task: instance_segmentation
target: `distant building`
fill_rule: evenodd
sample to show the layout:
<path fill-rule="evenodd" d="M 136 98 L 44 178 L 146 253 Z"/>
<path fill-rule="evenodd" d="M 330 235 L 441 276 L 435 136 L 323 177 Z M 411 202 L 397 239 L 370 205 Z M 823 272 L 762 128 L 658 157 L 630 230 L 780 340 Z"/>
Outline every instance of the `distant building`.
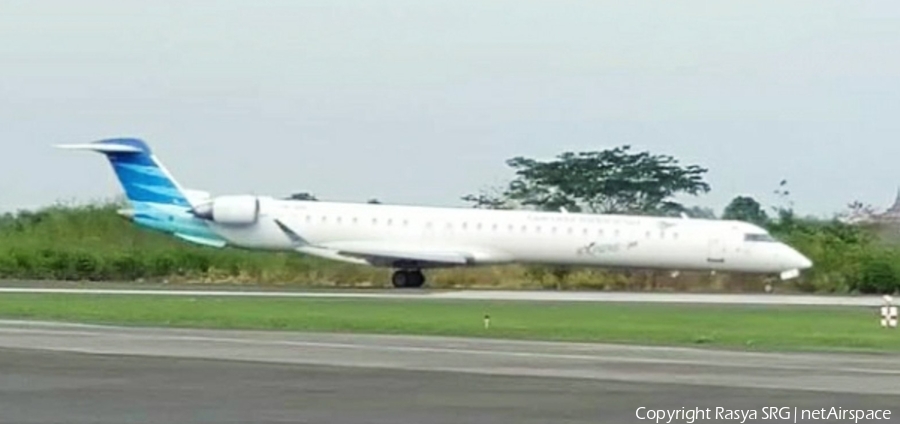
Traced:
<path fill-rule="evenodd" d="M 876 214 L 874 218 L 876 221 L 888 223 L 900 223 L 900 189 L 898 189 L 897 197 L 893 205 L 882 214 Z"/>
<path fill-rule="evenodd" d="M 863 206 L 859 203 L 855 203 L 851 205 L 851 211 L 841 218 L 844 222 L 856 224 L 860 223 L 875 224 L 900 224 L 900 189 L 898 189 L 897 196 L 892 206 L 880 213 L 875 211 L 870 207 Z"/>

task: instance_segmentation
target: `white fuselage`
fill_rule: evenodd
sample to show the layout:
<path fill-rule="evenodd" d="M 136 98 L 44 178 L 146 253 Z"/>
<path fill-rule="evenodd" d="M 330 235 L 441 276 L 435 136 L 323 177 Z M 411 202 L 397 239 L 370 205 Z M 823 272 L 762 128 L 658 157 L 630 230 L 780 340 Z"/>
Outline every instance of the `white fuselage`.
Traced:
<path fill-rule="evenodd" d="M 810 261 L 791 247 L 771 238 L 764 229 L 747 223 L 734 221 L 649 217 L 639 216 L 425 207 L 284 200 L 260 198 L 259 219 L 255 224 L 239 226 L 210 223 L 211 228 L 233 245 L 252 249 L 296 250 L 341 260 L 340 251 L 463 252 L 472 259 L 468 265 L 524 263 L 679 270 L 713 270 L 760 273 L 777 273 L 811 267 Z M 301 249 L 275 221 L 286 225 L 313 248 Z M 372 265 L 398 266 L 390 263 Z"/>

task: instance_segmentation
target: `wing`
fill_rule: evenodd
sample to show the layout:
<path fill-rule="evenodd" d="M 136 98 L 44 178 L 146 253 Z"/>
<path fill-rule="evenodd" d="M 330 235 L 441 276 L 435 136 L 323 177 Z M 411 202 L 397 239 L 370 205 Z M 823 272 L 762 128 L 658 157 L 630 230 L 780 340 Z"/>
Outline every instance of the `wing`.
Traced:
<path fill-rule="evenodd" d="M 474 262 L 474 256 L 461 252 L 418 248 L 387 243 L 369 242 L 361 245 L 356 243 L 349 245 L 332 247 L 338 254 L 348 257 L 361 259 L 372 265 L 379 266 L 424 268 L 428 267 L 461 266 L 470 264 Z"/>
<path fill-rule="evenodd" d="M 391 267 L 432 268 L 470 265 L 475 262 L 475 255 L 471 252 L 449 249 L 428 247 L 390 242 L 368 241 L 348 241 L 313 245 L 306 240 L 277 218 L 275 222 L 284 233 L 294 244 L 296 251 L 329 259 L 376 266 Z"/>

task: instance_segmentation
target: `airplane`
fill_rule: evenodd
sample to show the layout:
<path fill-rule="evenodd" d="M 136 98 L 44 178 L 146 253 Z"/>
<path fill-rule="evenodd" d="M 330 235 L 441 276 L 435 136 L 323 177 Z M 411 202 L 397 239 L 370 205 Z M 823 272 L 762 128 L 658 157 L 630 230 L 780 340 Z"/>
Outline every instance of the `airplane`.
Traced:
<path fill-rule="evenodd" d="M 426 283 L 423 269 L 499 265 L 519 263 L 588 267 L 657 269 L 675 272 L 686 271 L 733 272 L 779 275 L 782 281 L 799 277 L 800 271 L 812 267 L 811 260 L 756 225 L 740 221 L 603 214 L 480 209 L 292 200 L 245 194 L 213 196 L 208 192 L 183 188 L 162 164 L 145 141 L 137 138 L 109 138 L 85 144 L 57 145 L 61 148 L 99 152 L 108 158 L 132 208 L 118 212 L 138 225 L 172 235 L 187 242 L 218 248 L 229 246 L 242 249 L 295 252 L 343 262 L 394 269 L 390 283 L 397 288 L 419 288 Z"/>

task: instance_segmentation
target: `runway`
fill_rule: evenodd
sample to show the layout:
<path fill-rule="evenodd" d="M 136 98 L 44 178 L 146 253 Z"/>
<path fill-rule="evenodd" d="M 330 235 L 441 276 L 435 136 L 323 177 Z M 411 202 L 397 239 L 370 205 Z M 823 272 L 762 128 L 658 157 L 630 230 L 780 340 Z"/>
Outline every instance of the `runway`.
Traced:
<path fill-rule="evenodd" d="M 890 355 L 730 352 L 698 349 L 429 337 L 107 327 L 87 325 L 4 321 L 0 323 L 0 421 L 35 423 L 62 422 L 130 423 L 135 422 L 222 423 L 226 422 L 427 423 L 489 422 L 494 423 L 553 423 L 642 422 L 635 417 L 636 408 L 717 408 L 756 410 L 766 407 L 888 409 L 900 404 L 900 355 Z M 796 422 L 847 422 L 824 420 Z"/>

